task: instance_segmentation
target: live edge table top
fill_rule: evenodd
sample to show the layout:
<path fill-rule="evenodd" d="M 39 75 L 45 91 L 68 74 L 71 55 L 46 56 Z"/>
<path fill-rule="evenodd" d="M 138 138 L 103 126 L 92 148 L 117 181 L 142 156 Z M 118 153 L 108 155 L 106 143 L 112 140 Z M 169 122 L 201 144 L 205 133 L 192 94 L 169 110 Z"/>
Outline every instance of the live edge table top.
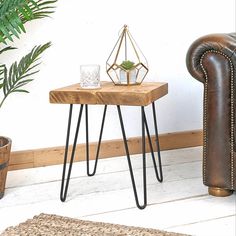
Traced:
<path fill-rule="evenodd" d="M 146 106 L 167 94 L 168 92 L 168 84 L 160 82 L 145 82 L 140 85 L 125 86 L 121 86 L 115 85 L 111 82 L 101 82 L 101 88 L 97 89 L 84 89 L 80 87 L 80 84 L 76 84 L 61 88 L 50 91 L 50 102 L 60 104 L 92 104 L 115 105 L 119 105 L 142 106 Z"/>

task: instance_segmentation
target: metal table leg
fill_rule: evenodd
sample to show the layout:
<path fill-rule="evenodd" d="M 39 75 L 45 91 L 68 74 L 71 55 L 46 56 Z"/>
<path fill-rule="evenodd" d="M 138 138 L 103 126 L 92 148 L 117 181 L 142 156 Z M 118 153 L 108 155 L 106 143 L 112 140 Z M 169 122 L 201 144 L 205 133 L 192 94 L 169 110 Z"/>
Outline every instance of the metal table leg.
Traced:
<path fill-rule="evenodd" d="M 119 104 L 117 107 L 121 128 L 124 143 L 126 152 L 129 169 L 135 198 L 136 204 L 139 209 L 144 209 L 147 204 L 147 195 L 146 172 L 146 153 L 145 132 L 145 128 L 146 130 L 149 144 L 152 158 L 154 166 L 156 177 L 159 182 L 163 182 L 163 176 L 161 160 L 159 142 L 158 135 L 157 122 L 154 102 L 152 103 L 153 117 L 155 132 L 158 157 L 159 171 L 156 164 L 156 162 L 153 147 L 149 130 L 146 117 L 145 111 L 143 105 L 141 108 L 141 115 L 142 137 L 142 145 L 143 179 L 143 202 L 142 206 L 139 202 L 138 195 L 133 172 L 126 135 L 122 115 L 121 110 Z M 83 111 L 83 103 L 80 107 L 80 109 L 74 139 L 67 177 L 65 180 L 66 172 L 66 167 L 67 163 L 70 133 L 72 116 L 73 105 L 71 103 L 70 105 L 68 123 L 65 151 L 63 168 L 61 186 L 60 198 L 63 202 L 66 200 L 69 183 L 75 154 L 79 130 Z M 103 115 L 96 155 L 94 167 L 92 172 L 90 174 L 89 165 L 89 140 L 88 109 L 88 105 L 85 105 L 85 114 L 86 136 L 86 151 L 87 173 L 88 176 L 93 176 L 96 172 L 97 165 L 102 137 L 104 127 L 107 108 L 107 105 L 105 105 Z"/>
<path fill-rule="evenodd" d="M 68 155 L 69 142 L 71 125 L 73 106 L 71 103 L 70 105 L 68 123 L 65 151 L 64 158 L 62 177 L 61 186 L 60 198 L 63 202 L 66 200 L 69 183 L 73 164 L 75 152 L 76 150 L 77 140 L 80 126 L 83 110 L 83 103 L 80 107 L 80 110 L 78 118 L 77 124 L 72 150 L 69 166 L 69 167 L 66 180 L 65 181 L 66 171 L 66 167 L 67 163 Z M 89 176 L 93 176 L 96 172 L 97 165 L 102 137 L 105 120 L 107 105 L 105 105 L 103 115 L 101 127 L 98 144 L 96 154 L 95 163 L 94 168 L 92 173 L 89 172 L 89 139 L 88 118 L 88 106 L 86 103 L 85 108 L 85 114 L 86 134 L 86 153 L 87 171 L 87 175 Z"/>
<path fill-rule="evenodd" d="M 60 198 L 63 203 L 66 199 L 68 189 L 70 178 L 72 168 L 77 141 L 78 134 L 81 121 L 82 114 L 83 110 L 83 103 L 80 107 L 80 110 L 78 118 L 76 130 L 72 150 L 69 166 L 69 168 L 66 180 L 65 189 L 64 187 L 66 171 L 66 167 L 68 154 L 69 143 L 70 133 L 71 123 L 73 106 L 74 105 L 70 104 L 69 116 L 68 120 L 68 124 L 67 133 L 65 150 L 64 159 L 63 169 L 62 176 L 61 187 Z"/>
<path fill-rule="evenodd" d="M 100 148 L 102 137 L 103 131 L 105 120 L 107 108 L 107 105 L 105 105 L 103 114 L 101 127 L 100 132 L 98 144 L 97 148 L 95 161 L 94 168 L 92 172 L 93 173 L 90 173 L 89 166 L 89 137 L 88 120 L 88 105 L 85 105 L 85 110 L 86 130 L 86 153 L 87 171 L 87 175 L 90 176 L 94 176 L 94 175 L 96 172 L 97 165 L 99 154 Z"/>
<path fill-rule="evenodd" d="M 155 104 L 153 101 L 152 106 L 153 118 L 155 133 L 155 140 L 157 152 L 159 168 L 159 172 L 156 163 L 155 156 L 152 143 L 146 118 L 145 111 L 144 113 L 145 125 L 147 133 L 152 158 L 155 172 L 157 180 L 160 182 L 163 182 L 163 175 L 161 159 L 160 148 L 159 142 L 159 138 L 157 124 L 156 113 L 155 108 Z"/>
<path fill-rule="evenodd" d="M 133 171 L 132 165 L 130 157 L 128 145 L 126 135 L 124 126 L 123 121 L 121 110 L 119 105 L 118 104 L 117 108 L 120 121 L 121 128 L 124 144 L 127 157 L 128 164 L 131 178 L 134 195 L 137 207 L 140 209 L 144 209 L 146 207 L 147 203 L 147 199 L 146 182 L 146 161 L 145 142 L 145 137 L 144 118 L 144 109 L 145 108 L 141 107 L 142 131 L 142 141 L 143 161 L 143 205 L 140 204 L 139 201 L 136 186 Z"/>
<path fill-rule="evenodd" d="M 117 107 L 120 122 L 123 139 L 129 168 L 134 195 L 136 204 L 139 209 L 143 209 L 146 207 L 147 203 L 147 194 L 146 173 L 146 163 L 145 132 L 145 127 L 147 134 L 149 143 L 153 162 L 157 180 L 160 182 L 164 181 L 163 180 L 163 176 L 161 160 L 159 144 L 158 133 L 156 118 L 155 107 L 154 101 L 152 105 L 153 111 L 153 117 L 155 129 L 156 141 L 158 155 L 159 171 L 158 173 L 158 171 L 155 159 L 154 150 L 153 152 L 153 147 L 149 130 L 145 113 L 144 107 L 142 105 L 141 110 L 141 114 L 142 136 L 142 140 L 143 172 L 143 204 L 141 205 L 138 198 L 137 190 L 134 177 L 132 165 L 126 136 L 123 120 L 121 110 L 119 104 Z M 160 171 L 160 175 L 159 177 L 159 173 Z"/>

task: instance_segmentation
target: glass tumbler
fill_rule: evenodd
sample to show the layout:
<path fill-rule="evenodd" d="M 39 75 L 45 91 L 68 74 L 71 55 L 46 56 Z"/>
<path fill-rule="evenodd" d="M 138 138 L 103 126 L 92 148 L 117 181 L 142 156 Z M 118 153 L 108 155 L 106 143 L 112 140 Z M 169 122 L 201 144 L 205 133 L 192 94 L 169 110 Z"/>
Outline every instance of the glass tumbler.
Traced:
<path fill-rule="evenodd" d="M 95 89 L 100 88 L 100 67 L 101 66 L 93 64 L 95 65 L 81 65 L 80 68 L 80 84 L 81 88 L 88 89 Z"/>

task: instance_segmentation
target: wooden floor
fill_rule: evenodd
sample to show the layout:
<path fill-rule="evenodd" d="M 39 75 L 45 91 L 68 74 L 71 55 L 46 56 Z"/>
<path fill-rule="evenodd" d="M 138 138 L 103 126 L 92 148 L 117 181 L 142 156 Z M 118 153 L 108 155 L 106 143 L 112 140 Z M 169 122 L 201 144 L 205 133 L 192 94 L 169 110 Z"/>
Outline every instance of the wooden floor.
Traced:
<path fill-rule="evenodd" d="M 147 167 L 148 195 L 148 205 L 146 209 L 140 210 L 136 208 L 126 158 L 122 157 L 101 160 L 98 164 L 98 168 L 96 176 L 92 177 L 87 177 L 85 172 L 86 168 L 83 162 L 74 164 L 72 173 L 72 177 L 69 188 L 67 201 L 63 203 L 59 201 L 60 183 L 62 165 L 14 171 L 9 172 L 7 182 L 7 187 L 4 198 L 0 202 L 0 233 L 8 226 L 15 225 L 40 213 L 50 213 L 82 219 L 153 228 L 201 236 L 205 235 L 210 236 L 236 236 L 236 194 L 226 198 L 220 198 L 212 197 L 207 194 L 207 188 L 202 184 L 201 171 L 201 167 L 202 147 L 196 147 L 162 152 L 163 167 L 164 173 L 164 183 L 158 183 L 155 178 L 150 155 L 148 155 Z M 138 185 L 138 189 L 141 190 L 142 176 L 141 161 L 140 157 L 136 155 L 132 160 Z"/>

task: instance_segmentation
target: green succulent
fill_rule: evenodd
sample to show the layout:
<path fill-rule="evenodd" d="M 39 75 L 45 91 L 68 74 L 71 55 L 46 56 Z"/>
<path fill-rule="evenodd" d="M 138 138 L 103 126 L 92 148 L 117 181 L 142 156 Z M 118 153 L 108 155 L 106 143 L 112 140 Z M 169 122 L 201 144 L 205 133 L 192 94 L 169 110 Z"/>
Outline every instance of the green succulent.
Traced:
<path fill-rule="evenodd" d="M 123 61 L 121 65 L 120 65 L 123 69 L 128 70 L 130 70 L 134 68 L 134 65 L 135 63 L 131 61 L 127 60 Z"/>

